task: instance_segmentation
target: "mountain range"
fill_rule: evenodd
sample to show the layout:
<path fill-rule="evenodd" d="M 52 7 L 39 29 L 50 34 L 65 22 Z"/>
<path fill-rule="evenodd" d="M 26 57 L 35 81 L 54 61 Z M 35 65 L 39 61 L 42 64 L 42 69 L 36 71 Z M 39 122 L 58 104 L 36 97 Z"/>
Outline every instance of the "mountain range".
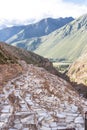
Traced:
<path fill-rule="evenodd" d="M 30 32 L 22 30 L 17 33 L 16 35 L 12 35 L 12 37 L 7 38 L 6 42 L 15 46 L 21 47 L 34 52 L 38 54 L 48 58 L 61 60 L 65 61 L 69 61 L 71 62 L 78 58 L 85 50 L 86 52 L 87 44 L 86 46 L 87 36 L 86 38 L 87 32 L 87 14 L 84 15 L 74 20 L 70 20 L 67 24 L 53 31 L 48 34 L 49 33 L 46 33 L 47 35 L 39 37 L 41 36 L 37 33 L 39 35 L 34 36 L 34 34 L 32 38 L 31 38 L 26 34 L 30 34 L 28 33 Z M 3 38 L 2 34 L 4 34 L 1 31 L 4 31 L 2 30 L 0 31 L 1 38 Z M 6 33 L 7 35 L 10 33 Z M 47 21 L 45 20 L 44 20 L 45 22 Z M 72 19 L 71 17 L 70 19 Z M 52 24 L 53 26 L 53 23 Z M 44 29 L 43 30 L 44 32 Z"/>
<path fill-rule="evenodd" d="M 46 35 L 59 28 L 63 26 L 73 20 L 73 18 L 71 17 L 67 18 L 60 18 L 56 19 L 50 18 L 43 19 L 40 21 L 36 23 L 27 25 L 17 26 L 10 27 L 6 28 L 0 30 L 0 39 L 1 41 L 5 41 L 9 39 L 9 38 L 13 36 L 15 37 L 16 34 L 17 38 L 13 41 L 23 40 L 34 37 L 38 37 Z"/>
<path fill-rule="evenodd" d="M 42 55 L 49 58 L 60 59 L 64 59 L 64 61 L 71 61 L 71 62 L 77 59 L 80 55 L 86 51 L 87 45 L 87 41 L 86 43 L 87 39 L 87 15 L 83 15 L 85 16 L 82 16 L 75 20 L 71 22 L 59 29 L 51 33 L 47 36 L 39 38 L 41 42 L 39 43 L 41 43 L 38 48 L 37 48 L 33 51 L 38 54 Z"/>
<path fill-rule="evenodd" d="M 16 19 L 11 19 L 13 20 L 9 19 L 2 19 L 4 18 L 0 19 L 0 30 L 4 29 L 5 28 L 16 26 L 20 26 L 25 25 L 36 23 L 36 20 L 34 19 L 28 19 L 23 21 Z"/>

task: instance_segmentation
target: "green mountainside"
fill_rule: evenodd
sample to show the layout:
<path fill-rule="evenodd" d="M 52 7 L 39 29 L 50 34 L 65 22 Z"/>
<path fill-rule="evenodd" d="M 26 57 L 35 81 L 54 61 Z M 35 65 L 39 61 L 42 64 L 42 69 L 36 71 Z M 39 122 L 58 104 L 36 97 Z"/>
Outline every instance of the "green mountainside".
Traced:
<path fill-rule="evenodd" d="M 71 22 L 59 29 L 58 29 L 55 31 L 46 36 L 41 37 L 37 37 L 28 39 L 20 40 L 16 42 L 12 42 L 12 45 L 18 46 L 24 48 L 28 50 L 31 50 L 40 55 L 45 57 L 55 59 L 67 61 L 72 61 L 76 59 L 86 50 L 87 46 L 87 14 L 83 16 L 82 16 L 75 20 Z M 13 39 L 17 37 L 17 35 L 16 35 L 12 37 L 8 40 L 8 43 L 12 41 Z"/>
<path fill-rule="evenodd" d="M 46 37 L 41 38 L 42 44 L 33 52 L 35 52 L 46 57 L 50 58 L 54 58 L 63 59 L 67 61 L 72 61 L 78 58 L 87 48 L 87 15 L 85 15 L 76 20 L 68 24 L 62 28 L 52 33 Z"/>

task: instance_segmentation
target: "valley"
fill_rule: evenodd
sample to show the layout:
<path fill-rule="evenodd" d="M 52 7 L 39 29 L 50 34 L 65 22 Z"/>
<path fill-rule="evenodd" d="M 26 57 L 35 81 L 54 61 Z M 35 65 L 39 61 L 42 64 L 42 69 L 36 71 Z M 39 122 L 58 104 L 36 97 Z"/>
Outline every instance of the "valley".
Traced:
<path fill-rule="evenodd" d="M 53 62 L 53 66 L 57 69 L 58 72 L 65 73 L 67 70 L 68 72 L 69 66 L 73 63 L 71 62 Z"/>
<path fill-rule="evenodd" d="M 76 60 L 81 54 L 85 52 L 87 47 L 86 43 L 87 39 L 86 34 L 87 36 L 87 29 L 86 25 L 87 21 L 87 14 L 86 14 L 82 16 L 74 20 L 73 20 L 66 24 L 57 29 L 56 29 L 48 34 L 46 34 L 46 33 L 41 36 L 39 35 L 37 31 L 35 31 L 35 35 L 33 36 L 32 37 L 30 33 L 31 32 L 33 33 L 30 29 L 30 32 L 28 27 L 27 25 L 25 29 L 18 30 L 21 28 L 19 27 L 8 28 L 5 30 L 0 30 L 1 34 L 1 38 L 3 38 L 3 34 L 4 35 L 6 31 L 9 36 L 9 37 L 1 40 L 3 40 L 7 43 L 13 45 L 13 46 L 17 46 L 33 52 L 42 56 L 46 58 L 53 59 L 59 59 L 59 61 L 64 60 L 62 61 L 68 62 L 72 62 Z M 45 23 L 46 21 L 42 23 L 45 24 L 45 28 L 43 30 L 50 26 L 50 22 L 53 26 L 54 25 L 57 23 L 53 24 L 52 21 L 46 23 L 49 23 L 47 24 Z M 39 26 L 40 23 L 37 23 L 39 29 L 40 24 Z M 16 32 L 14 30 L 14 29 L 17 31 L 19 32 Z M 14 35 L 13 32 L 15 32 L 16 33 Z M 67 18 L 68 20 L 70 19 L 68 18 Z M 36 25 L 35 26 L 36 28 Z M 11 31 L 12 30 L 14 31 Z"/>
<path fill-rule="evenodd" d="M 86 14 L 76 19 L 71 18 L 73 17 L 54 19 L 50 18 L 44 19 L 36 23 L 29 25 L 20 26 L 16 26 L 5 28 L 0 30 L 0 40 L 5 42 L 0 42 L 0 105 L 0 130 L 57 130 L 68 129 L 85 130 L 85 113 L 87 110 L 87 50 L 86 52 L 87 47 L 86 43 L 87 39 L 87 14 Z"/>

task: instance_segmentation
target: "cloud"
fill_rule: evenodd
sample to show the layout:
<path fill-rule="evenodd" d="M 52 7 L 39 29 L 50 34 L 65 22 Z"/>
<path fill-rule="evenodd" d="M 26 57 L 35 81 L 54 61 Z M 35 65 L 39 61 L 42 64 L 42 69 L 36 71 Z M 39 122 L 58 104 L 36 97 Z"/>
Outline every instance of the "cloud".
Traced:
<path fill-rule="evenodd" d="M 34 19 L 38 20 L 45 17 L 66 17 L 70 16 L 77 17 L 85 13 L 87 13 L 87 5 L 83 4 L 84 5 L 76 4 L 73 2 L 67 2 L 63 0 L 0 0 L 0 20 L 1 18 L 13 20 L 14 19 L 19 19 L 21 21 L 25 20 Z"/>

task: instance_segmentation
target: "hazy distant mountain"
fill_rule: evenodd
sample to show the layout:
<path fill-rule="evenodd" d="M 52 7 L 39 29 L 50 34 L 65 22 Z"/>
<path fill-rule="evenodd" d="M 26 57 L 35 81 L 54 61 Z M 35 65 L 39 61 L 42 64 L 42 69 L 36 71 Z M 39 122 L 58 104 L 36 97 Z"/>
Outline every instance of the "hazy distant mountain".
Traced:
<path fill-rule="evenodd" d="M 28 20 L 30 19 L 23 21 L 14 19 L 12 20 L 4 19 L 0 19 L 0 30 L 4 29 L 5 28 L 16 26 L 19 26 L 31 24 L 36 23 L 34 22 L 37 20 L 33 19 Z"/>
<path fill-rule="evenodd" d="M 16 45 L 17 46 L 22 47 L 28 50 L 32 50 L 36 53 L 40 55 L 44 56 L 48 58 L 52 58 L 62 60 L 72 61 L 78 58 L 81 54 L 82 53 L 87 49 L 87 14 L 86 14 L 73 21 L 62 27 L 58 29 L 46 36 L 26 39 L 26 38 L 23 40 L 19 39 L 17 42 L 16 39 L 18 39 L 21 34 L 24 34 L 21 32 L 8 40 L 8 43 L 12 43 L 12 45 Z"/>
<path fill-rule="evenodd" d="M 15 41 L 23 40 L 34 37 L 38 37 L 46 35 L 59 28 L 63 26 L 73 20 L 75 20 L 71 17 L 67 18 L 60 18 L 56 19 L 48 18 L 42 20 L 34 24 L 25 25 L 21 26 L 15 26 L 7 28 L 5 28 L 1 30 L 0 31 L 0 39 L 1 41 L 5 41 L 9 39 L 9 38 L 13 36 L 13 38 L 12 42 Z M 9 44 L 9 41 L 8 42 Z"/>

